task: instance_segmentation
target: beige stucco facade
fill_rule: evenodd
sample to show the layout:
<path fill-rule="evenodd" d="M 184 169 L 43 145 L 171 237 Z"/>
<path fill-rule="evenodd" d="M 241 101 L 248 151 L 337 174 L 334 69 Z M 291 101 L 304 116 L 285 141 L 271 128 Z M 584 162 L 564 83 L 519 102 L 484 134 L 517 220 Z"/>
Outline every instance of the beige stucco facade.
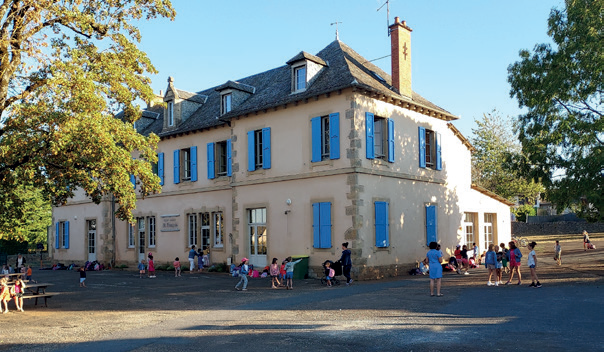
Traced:
<path fill-rule="evenodd" d="M 168 263 L 179 257 L 185 262 L 190 243 L 190 214 L 196 214 L 196 246 L 203 246 L 200 214 L 210 214 L 209 249 L 212 263 L 237 261 L 250 256 L 256 265 L 264 266 L 274 257 L 282 259 L 290 255 L 308 255 L 312 274 L 317 275 L 322 263 L 328 259 L 339 259 L 341 252 L 340 243 L 348 241 L 352 250 L 353 272 L 358 278 L 377 278 L 404 273 L 426 254 L 426 205 L 436 206 L 437 222 L 437 238 L 446 253 L 451 254 L 456 244 L 465 244 L 468 224 L 464 223 L 465 213 L 473 213 L 473 239 L 483 247 L 489 242 L 507 242 L 510 238 L 509 206 L 471 188 L 471 153 L 467 144 L 455 134 L 447 122 L 364 94 L 351 88 L 340 92 L 234 119 L 227 125 L 162 139 L 157 151 L 164 154 L 164 183 L 162 192 L 138 201 L 133 217 L 144 219 L 145 227 L 140 237 L 136 226 L 130 239 L 128 224 L 121 221 L 112 222 L 111 199 L 95 206 L 81 193 L 65 206 L 54 208 L 53 223 L 69 221 L 69 249 L 60 244 L 53 251 L 53 258 L 60 262 L 81 262 L 94 258 L 103 262 L 125 263 L 132 267 L 148 252 L 153 252 L 156 264 Z M 340 159 L 311 162 L 311 118 L 339 112 Z M 392 119 L 394 123 L 394 162 L 366 158 L 365 112 Z M 248 131 L 271 128 L 271 168 L 248 171 Z M 418 125 L 441 134 L 442 169 L 420 168 L 418 164 Z M 232 144 L 232 176 L 207 177 L 207 143 L 229 140 Z M 175 184 L 173 178 L 173 151 L 197 146 L 197 181 L 185 181 Z M 313 203 L 331 203 L 331 236 L 329 248 L 315 248 L 313 241 Z M 265 222 L 266 256 L 255 256 L 250 239 L 249 213 L 250 209 L 265 209 Z M 376 247 L 375 201 L 388 203 L 389 245 L 384 248 Z M 96 220 L 96 237 L 91 250 L 87 220 Z M 155 222 L 154 245 L 149 243 L 151 229 L 148 220 L 152 216 Z M 215 225 L 214 213 L 221 217 L 222 227 Z M 491 222 L 485 227 L 485 213 Z M 484 231 L 494 231 L 488 239 Z"/>

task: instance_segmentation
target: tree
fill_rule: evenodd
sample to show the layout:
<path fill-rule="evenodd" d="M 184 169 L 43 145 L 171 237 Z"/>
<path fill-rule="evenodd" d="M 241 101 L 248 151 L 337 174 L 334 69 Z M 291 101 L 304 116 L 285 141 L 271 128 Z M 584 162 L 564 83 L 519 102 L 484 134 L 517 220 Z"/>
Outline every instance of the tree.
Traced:
<path fill-rule="evenodd" d="M 22 217 L 25 204 L 16 190 L 31 187 L 39 188 L 55 204 L 61 204 L 74 195 L 76 189 L 83 190 L 94 202 L 99 203 L 104 196 L 113 195 L 119 206 L 117 216 L 122 219 L 131 219 L 131 211 L 135 206 L 136 194 L 130 182 L 130 174 L 136 175 L 140 186 L 136 188 L 143 196 L 160 191 L 159 178 L 153 174 L 150 163 L 156 161 L 157 136 L 140 136 L 133 128 L 133 124 L 140 116 L 140 107 L 134 103 L 138 100 L 149 101 L 153 93 L 149 86 L 150 80 L 146 75 L 157 72 L 146 55 L 136 47 L 141 37 L 135 24 L 137 20 L 163 17 L 174 19 L 175 13 L 169 0 L 108 1 L 98 0 L 4 0 L 0 6 L 0 217 L 16 219 Z M 133 153 L 140 154 L 140 159 L 132 159 Z M 120 111 L 124 112 L 119 119 L 115 117 Z"/>
<path fill-rule="evenodd" d="M 603 117 L 604 77 L 604 0 L 566 0 L 564 9 L 552 9 L 548 22 L 548 33 L 555 45 L 543 44 L 536 45 L 532 52 L 525 50 L 520 51 L 520 60 L 508 67 L 508 80 L 511 85 L 511 96 L 517 98 L 520 106 L 528 109 L 527 113 L 519 116 L 519 138 L 522 144 L 523 152 L 527 157 L 526 165 L 535 177 L 540 177 L 548 189 L 548 198 L 557 205 L 559 210 L 577 203 L 583 215 L 590 215 L 602 219 L 604 207 L 604 121 Z"/>
<path fill-rule="evenodd" d="M 0 239 L 12 240 L 20 242 L 39 243 L 47 243 L 47 228 L 51 225 L 52 219 L 51 201 L 44 195 L 40 188 L 19 186 L 19 188 L 14 192 L 22 206 L 16 207 L 23 212 L 17 216 L 0 218 Z"/>
<path fill-rule="evenodd" d="M 521 148 L 513 128 L 511 119 L 501 117 L 498 111 L 494 110 L 490 113 L 484 114 L 482 120 L 475 120 L 476 128 L 472 129 L 473 136 L 470 140 L 475 149 L 472 155 L 472 182 L 514 202 L 518 196 L 525 204 L 534 205 L 538 196 L 545 190 L 541 184 L 523 176 L 515 165 L 516 160 L 522 159 Z"/>

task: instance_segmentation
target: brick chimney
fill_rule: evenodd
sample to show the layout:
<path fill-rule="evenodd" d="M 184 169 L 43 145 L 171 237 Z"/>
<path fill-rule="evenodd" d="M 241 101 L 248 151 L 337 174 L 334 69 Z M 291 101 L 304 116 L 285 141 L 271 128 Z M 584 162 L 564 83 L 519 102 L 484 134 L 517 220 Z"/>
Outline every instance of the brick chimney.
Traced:
<path fill-rule="evenodd" d="M 411 78 L 411 35 L 412 29 L 408 27 L 405 21 L 401 22 L 400 21 L 399 17 L 395 17 L 395 23 L 389 27 L 391 39 L 391 48 L 392 86 L 402 95 L 412 97 Z"/>

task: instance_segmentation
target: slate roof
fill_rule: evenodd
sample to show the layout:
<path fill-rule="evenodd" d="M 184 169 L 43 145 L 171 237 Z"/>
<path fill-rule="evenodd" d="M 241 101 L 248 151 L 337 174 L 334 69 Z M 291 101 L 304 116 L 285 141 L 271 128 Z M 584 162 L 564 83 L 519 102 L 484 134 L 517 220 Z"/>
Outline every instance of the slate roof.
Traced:
<path fill-rule="evenodd" d="M 309 60 L 327 67 L 327 63 L 322 59 L 321 58 L 303 51 L 301 51 L 301 52 L 285 63 L 289 65 L 302 60 Z"/>
<path fill-rule="evenodd" d="M 205 103 L 175 129 L 157 134 L 162 137 L 194 131 L 225 124 L 232 118 L 306 99 L 347 88 L 354 87 L 371 92 L 384 95 L 398 100 L 420 105 L 444 115 L 450 120 L 458 118 L 447 111 L 414 92 L 411 99 L 401 95 L 392 88 L 390 75 L 371 63 L 338 39 L 315 55 L 327 64 L 317 76 L 315 80 L 303 92 L 292 94 L 291 89 L 291 66 L 285 65 L 235 81 L 239 84 L 254 87 L 255 91 L 251 96 L 238 105 L 233 107 L 232 111 L 220 117 L 220 93 L 216 90 L 225 85 L 214 87 L 192 94 L 207 97 Z M 292 59 L 305 56 L 302 52 Z"/>
<path fill-rule="evenodd" d="M 178 89 L 176 89 L 179 98 L 185 100 L 187 100 L 202 104 L 205 103 L 208 97 L 204 95 L 193 93 Z"/>
<path fill-rule="evenodd" d="M 159 105 L 154 106 L 143 110 L 142 116 L 137 122 L 137 131 L 141 134 L 147 136 L 151 133 L 158 135 L 162 132 L 163 126 L 163 116 L 164 110 L 163 106 Z"/>
<path fill-rule="evenodd" d="M 221 91 L 227 89 L 236 89 L 245 92 L 254 94 L 253 93 L 255 92 L 255 88 L 251 86 L 237 82 L 229 80 L 225 84 L 218 86 L 215 90 L 220 92 Z"/>

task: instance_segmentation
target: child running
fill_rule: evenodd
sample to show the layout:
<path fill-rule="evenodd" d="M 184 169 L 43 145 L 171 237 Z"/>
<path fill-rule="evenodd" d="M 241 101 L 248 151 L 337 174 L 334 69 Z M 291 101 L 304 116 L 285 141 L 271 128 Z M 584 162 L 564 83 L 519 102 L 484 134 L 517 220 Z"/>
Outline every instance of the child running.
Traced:
<path fill-rule="evenodd" d="M 0 311 L 4 314 L 9 312 L 8 307 L 8 302 L 11 298 L 10 288 L 7 285 L 7 278 L 4 277 L 0 279 Z M 4 309 L 2 309 L 2 306 L 4 306 Z"/>
<path fill-rule="evenodd" d="M 294 266 L 302 260 L 302 258 L 296 261 L 292 261 L 292 257 L 290 255 L 286 260 L 285 268 L 286 274 L 286 289 L 291 290 L 293 290 L 293 278 Z"/>
<path fill-rule="evenodd" d="M 558 240 L 556 240 L 555 243 L 555 248 L 554 246 L 555 253 L 554 260 L 556 261 L 557 265 L 561 265 L 561 247 Z"/>
<path fill-rule="evenodd" d="M 537 260 L 536 254 L 534 249 L 536 245 L 536 242 L 531 242 L 527 247 L 530 251 L 527 262 L 528 267 L 529 265 L 532 282 L 529 286 L 530 287 L 538 288 L 542 287 L 542 286 L 538 279 L 536 272 Z"/>
<path fill-rule="evenodd" d="M 180 277 L 181 275 L 181 264 L 179 260 L 179 257 L 176 257 L 174 263 L 173 261 L 173 265 L 175 270 L 175 277 Z"/>
<path fill-rule="evenodd" d="M 278 278 L 279 276 L 279 272 L 280 272 L 277 258 L 273 258 L 272 263 L 269 269 L 269 273 L 271 277 L 272 288 L 275 289 L 279 286 L 281 285 Z M 276 283 L 277 285 L 274 284 Z"/>
<path fill-rule="evenodd" d="M 145 260 L 141 260 L 138 265 L 139 274 L 139 278 L 142 278 L 145 273 Z"/>
<path fill-rule="evenodd" d="M 494 246 L 492 243 L 488 245 L 488 250 L 485 255 L 485 263 L 489 273 L 488 281 L 487 285 L 490 286 L 498 286 L 497 276 L 496 272 L 497 256 L 495 251 L 494 250 Z M 495 278 L 495 283 L 493 284 L 491 280 L 491 279 L 494 274 Z"/>
<path fill-rule="evenodd" d="M 86 287 L 85 283 L 86 277 L 86 272 L 84 267 L 81 267 L 79 270 L 80 277 L 79 282 L 79 287 Z"/>
<path fill-rule="evenodd" d="M 240 276 L 240 281 L 236 284 L 235 289 L 239 291 L 241 290 L 245 291 L 247 291 L 247 287 L 248 281 L 247 277 L 249 272 L 248 260 L 247 258 L 243 258 L 240 267 L 239 278 Z M 242 290 L 239 286 L 243 285 Z"/>

